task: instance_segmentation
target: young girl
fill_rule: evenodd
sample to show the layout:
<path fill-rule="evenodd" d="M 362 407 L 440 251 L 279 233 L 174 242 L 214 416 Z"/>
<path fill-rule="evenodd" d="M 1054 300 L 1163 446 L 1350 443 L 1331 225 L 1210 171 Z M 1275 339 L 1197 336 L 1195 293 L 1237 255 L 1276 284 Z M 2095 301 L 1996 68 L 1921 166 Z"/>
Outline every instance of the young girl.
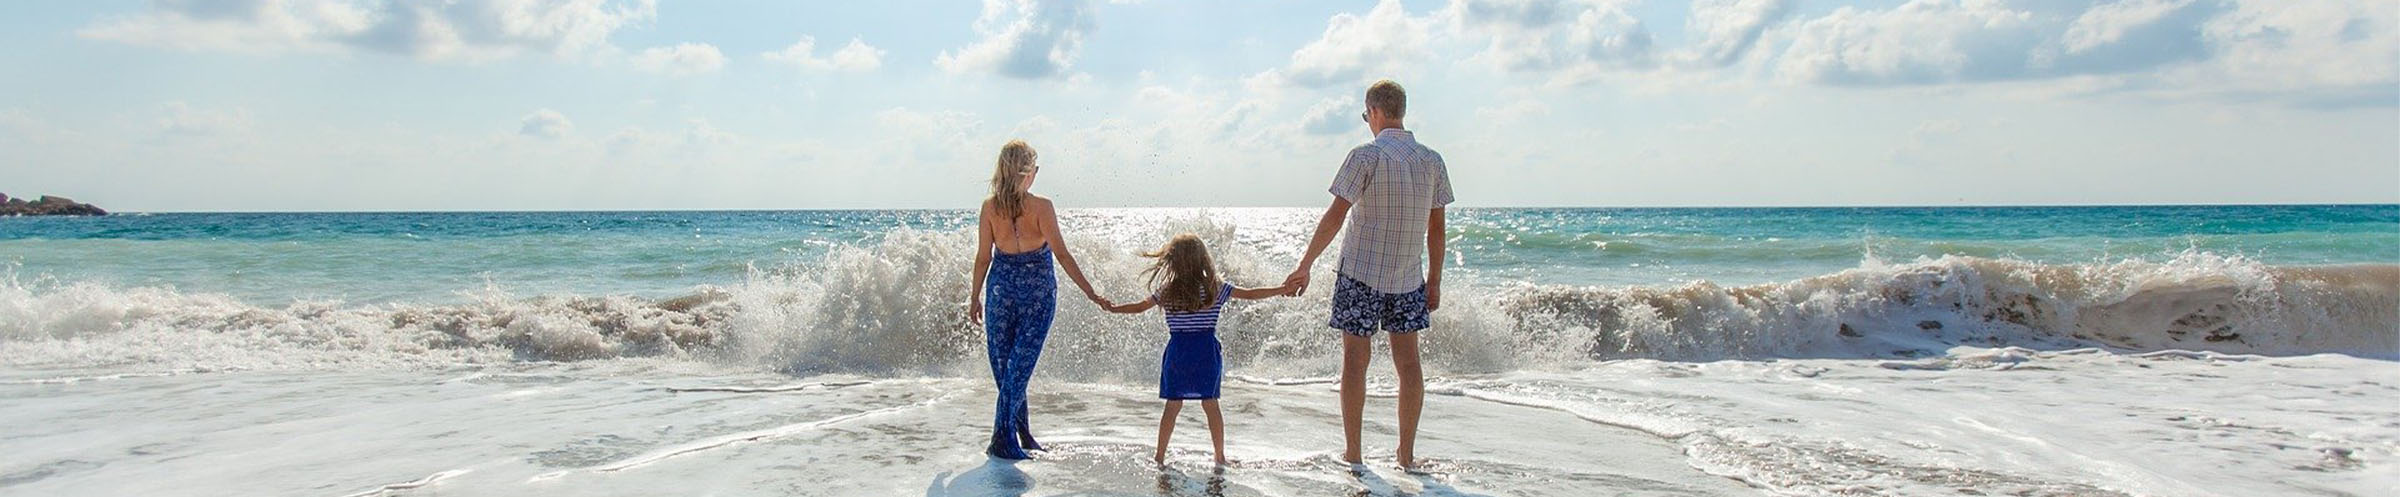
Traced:
<path fill-rule="evenodd" d="M 1171 335 L 1162 358 L 1159 396 L 1167 402 L 1160 422 L 1154 462 L 1162 464 L 1176 419 L 1184 400 L 1200 400 L 1206 413 L 1217 465 L 1229 464 L 1224 452 L 1223 425 L 1218 402 L 1223 371 L 1216 325 L 1223 303 L 1231 298 L 1260 299 L 1289 294 L 1287 287 L 1261 288 L 1237 288 L 1221 281 L 1204 243 L 1193 234 L 1178 235 L 1156 252 L 1143 254 L 1158 261 L 1145 273 L 1156 293 L 1143 301 L 1121 305 L 1106 304 L 1107 310 L 1118 313 L 1139 313 L 1156 306 L 1162 308 Z"/>

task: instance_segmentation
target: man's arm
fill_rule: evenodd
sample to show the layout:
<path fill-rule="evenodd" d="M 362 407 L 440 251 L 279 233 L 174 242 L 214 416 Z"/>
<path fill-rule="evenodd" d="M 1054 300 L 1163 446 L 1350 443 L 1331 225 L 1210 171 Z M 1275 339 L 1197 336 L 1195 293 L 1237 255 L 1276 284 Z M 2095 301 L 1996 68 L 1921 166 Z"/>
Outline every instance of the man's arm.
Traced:
<path fill-rule="evenodd" d="M 1337 196 L 1320 219 L 1309 245 L 1297 267 L 1285 280 L 1285 285 L 1291 289 L 1293 295 L 1304 295 L 1309 282 L 1309 272 L 1316 260 L 1330 243 L 1332 237 L 1342 229 L 1347 212 L 1352 206 L 1351 201 Z"/>
<path fill-rule="evenodd" d="M 1439 309 L 1440 303 L 1440 288 L 1446 255 L 1445 208 L 1437 207 L 1431 210 L 1428 219 L 1428 228 L 1426 236 L 1426 246 L 1429 257 L 1425 286 L 1428 312 Z"/>

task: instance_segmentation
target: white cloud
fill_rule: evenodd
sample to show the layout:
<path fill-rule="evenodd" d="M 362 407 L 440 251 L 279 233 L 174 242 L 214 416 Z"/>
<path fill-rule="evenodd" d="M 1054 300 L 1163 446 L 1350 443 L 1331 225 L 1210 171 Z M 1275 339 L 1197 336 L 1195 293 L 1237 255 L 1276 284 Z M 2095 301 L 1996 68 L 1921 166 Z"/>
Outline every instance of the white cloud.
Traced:
<path fill-rule="evenodd" d="M 2095 6 L 2078 17 L 2067 28 L 2061 40 L 2066 53 L 2082 53 L 2099 46 L 2117 42 L 2123 38 L 2128 31 L 2157 21 L 2174 11 L 2193 4 L 2193 0 L 2125 0 L 2113 3 Z"/>
<path fill-rule="evenodd" d="M 1924 167 L 1948 165 L 1944 161 L 1958 154 L 1956 150 L 1964 125 L 1959 121 L 1952 119 L 1929 119 L 1921 122 L 1914 128 L 1887 153 L 1887 160 L 1895 165 Z"/>
<path fill-rule="evenodd" d="M 2286 95 L 2311 105 L 2340 105 L 2344 103 L 2383 106 L 2400 105 L 2400 3 L 2381 1 L 2335 2 L 2296 2 L 2240 0 L 2229 13 L 2209 19 L 2200 30 L 2217 55 L 2201 64 L 2169 72 L 2165 77 L 2180 85 L 2202 91 Z"/>
<path fill-rule="evenodd" d="M 352 0 L 160 0 L 139 13 L 101 21 L 77 32 L 86 38 L 190 50 L 258 52 L 365 50 L 406 55 L 429 60 L 485 60 L 528 52 L 581 56 L 606 48 L 608 37 L 620 28 L 655 17 L 655 0 L 620 2 L 589 0 L 558 2 L 534 0 L 460 0 L 441 2 L 375 2 Z"/>
<path fill-rule="evenodd" d="M 735 144 L 741 141 L 741 136 L 720 129 L 703 119 L 694 118 L 687 121 L 687 126 L 683 135 L 685 145 L 704 152 Z"/>
<path fill-rule="evenodd" d="M 1503 125 L 1521 125 L 1531 117 L 1549 115 L 1551 110 L 1549 105 L 1540 100 L 1531 98 L 1520 98 L 1502 105 L 1478 107 L 1474 113 L 1480 126 L 1489 127 Z"/>
<path fill-rule="evenodd" d="M 713 45 L 698 43 L 683 43 L 672 46 L 649 48 L 633 56 L 631 62 L 634 67 L 647 71 L 679 76 L 683 76 L 713 72 L 723 67 L 726 61 L 725 56 Z"/>
<path fill-rule="evenodd" d="M 691 160 L 712 161 L 726 157 L 744 142 L 741 136 L 720 129 L 704 119 L 688 119 L 681 130 L 667 131 L 656 131 L 634 126 L 624 127 L 601 142 L 610 157 L 642 162 L 673 160 L 678 163 Z"/>
<path fill-rule="evenodd" d="M 815 55 L 815 38 L 803 35 L 797 42 L 779 51 L 762 53 L 761 57 L 770 61 L 788 64 L 811 70 L 826 70 L 846 72 L 867 72 L 879 68 L 885 51 L 867 44 L 857 37 L 827 56 L 820 58 Z"/>
<path fill-rule="evenodd" d="M 38 119 L 19 109 L 12 108 L 10 109 L 0 110 L 0 131 L 6 131 L 8 135 L 24 136 L 32 134 L 47 127 Z"/>
<path fill-rule="evenodd" d="M 2311 106 L 2400 105 L 2400 3 L 2370 0 L 2281 1 L 2267 0 L 2118 0 L 2109 2 L 2012 4 L 1993 0 L 1912 0 L 1890 9 L 1872 10 L 1844 7 L 1822 17 L 1799 22 L 1789 27 L 1789 42 L 1776 61 L 1776 71 L 1785 81 L 1838 85 L 1913 85 L 2031 81 L 2060 87 L 2019 93 L 2058 96 L 2111 92 L 2175 98 L 2270 99 Z"/>
<path fill-rule="evenodd" d="M 1845 6 L 1828 15 L 1801 23 L 1790 46 L 1781 56 L 1779 72 L 1788 79 L 1812 83 L 1855 84 L 1929 83 L 1950 81 L 1994 79 L 2022 72 L 2038 28 L 2034 15 L 1994 0 L 1913 0 L 1889 10 L 1864 10 Z"/>
<path fill-rule="evenodd" d="M 1337 135 L 1365 130 L 1365 126 L 1360 113 L 1364 107 L 1363 103 L 1351 99 L 1341 98 L 1331 98 L 1313 105 L 1304 113 L 1301 128 L 1309 134 L 1318 135 Z"/>
<path fill-rule="evenodd" d="M 946 51 L 936 56 L 935 65 L 953 73 L 990 72 L 1013 78 L 1040 79 L 1064 76 L 1080 53 L 1086 37 L 1094 30 L 1093 7 L 1088 0 L 985 0 L 982 13 L 973 28 L 985 38 L 955 52 Z"/>
<path fill-rule="evenodd" d="M 1482 37 L 1485 47 L 1466 60 L 1517 73 L 1543 73 L 1555 71 L 1583 74 L 1654 68 L 1656 59 L 1654 43 L 1646 25 L 1625 11 L 1628 0 L 1455 0 L 1437 16 L 1436 22 L 1448 22 L 1454 29 L 1448 31 L 1470 42 Z"/>
<path fill-rule="evenodd" d="M 983 133 L 984 124 L 981 118 L 973 113 L 952 110 L 934 111 L 921 111 L 903 107 L 894 107 L 876 113 L 873 120 L 878 129 L 875 135 L 883 137 L 882 141 L 872 148 L 900 155 L 893 158 L 903 164 L 922 164 L 937 163 L 962 157 L 975 157 L 974 151 L 987 146 L 995 152 L 1001 143 Z"/>
<path fill-rule="evenodd" d="M 1648 30 L 1640 21 L 1621 9 L 1588 9 L 1579 14 L 1573 26 L 1567 45 L 1570 57 L 1579 57 L 1596 65 L 1606 67 L 1646 67 L 1652 64 L 1654 42 Z"/>
<path fill-rule="evenodd" d="M 1288 65 L 1277 73 L 1282 80 L 1310 87 L 1360 83 L 1372 78 L 1393 75 L 1428 57 L 1427 45 L 1433 33 L 1432 20 L 1410 16 L 1398 0 L 1382 0 L 1363 17 L 1347 13 L 1337 14 L 1330 19 L 1322 36 L 1294 52 Z"/>
<path fill-rule="evenodd" d="M 1698 43 L 1692 47 L 1692 58 L 1703 64 L 1721 66 L 1739 61 L 1756 45 L 1766 30 L 1791 12 L 1794 3 L 1790 0 L 1700 0 L 1693 3 L 1686 24 L 1686 33 L 1697 33 Z"/>
<path fill-rule="evenodd" d="M 243 133 L 250 129 L 252 120 L 248 111 L 244 109 L 220 110 L 195 107 L 181 101 L 171 101 L 162 105 L 160 115 L 155 122 L 162 133 L 175 136 L 213 136 Z"/>
<path fill-rule="evenodd" d="M 572 132 L 573 128 L 572 122 L 560 113 L 551 109 L 544 108 L 535 111 L 523 117 L 520 123 L 519 131 L 521 135 L 555 140 L 563 138 Z"/>

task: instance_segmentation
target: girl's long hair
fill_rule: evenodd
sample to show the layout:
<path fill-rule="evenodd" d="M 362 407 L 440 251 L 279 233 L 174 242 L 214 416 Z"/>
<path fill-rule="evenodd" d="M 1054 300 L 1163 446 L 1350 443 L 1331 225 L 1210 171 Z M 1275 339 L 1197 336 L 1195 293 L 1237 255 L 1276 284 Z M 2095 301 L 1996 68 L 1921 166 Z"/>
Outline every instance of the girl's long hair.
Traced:
<path fill-rule="evenodd" d="M 1144 274 L 1156 293 L 1157 303 L 1168 311 L 1185 312 L 1204 310 L 1213 307 L 1221 282 L 1210 255 L 1201 238 L 1189 233 L 1176 236 L 1157 251 L 1141 254 L 1157 260 Z"/>
<path fill-rule="evenodd" d="M 1012 220 L 1021 216 L 1024 195 L 1022 179 L 1035 165 L 1037 158 L 1035 150 L 1023 140 L 1011 140 L 1001 148 L 991 180 L 991 200 L 999 213 Z"/>

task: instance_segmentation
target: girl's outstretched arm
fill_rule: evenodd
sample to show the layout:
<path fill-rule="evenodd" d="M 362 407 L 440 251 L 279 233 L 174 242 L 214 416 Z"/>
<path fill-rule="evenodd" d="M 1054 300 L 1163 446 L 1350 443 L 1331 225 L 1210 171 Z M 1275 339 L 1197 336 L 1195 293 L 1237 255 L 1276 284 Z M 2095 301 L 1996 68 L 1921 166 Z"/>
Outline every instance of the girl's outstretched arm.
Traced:
<path fill-rule="evenodd" d="M 1235 299 L 1257 300 L 1281 296 L 1292 296 L 1292 285 L 1287 284 L 1282 286 L 1259 288 L 1249 288 L 1237 287 L 1231 292 L 1231 297 Z"/>

